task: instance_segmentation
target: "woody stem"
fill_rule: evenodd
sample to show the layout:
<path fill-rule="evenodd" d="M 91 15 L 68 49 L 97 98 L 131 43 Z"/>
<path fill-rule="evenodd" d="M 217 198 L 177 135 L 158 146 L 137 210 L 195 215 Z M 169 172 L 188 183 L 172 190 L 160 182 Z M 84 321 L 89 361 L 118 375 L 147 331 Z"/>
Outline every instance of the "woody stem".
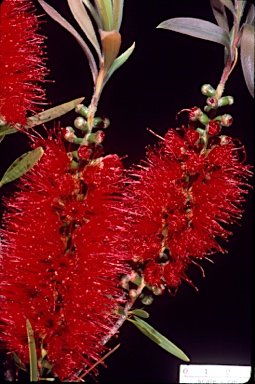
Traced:
<path fill-rule="evenodd" d="M 126 304 L 124 310 L 124 315 L 121 315 L 120 317 L 107 335 L 102 339 L 101 344 L 104 345 L 110 340 L 112 336 L 113 336 L 117 333 L 119 329 L 127 318 L 128 317 L 128 313 L 132 307 L 137 298 L 139 297 L 142 292 L 142 291 L 145 286 L 144 280 L 142 277 L 142 280 L 136 291 L 137 294 L 135 298 L 134 299 L 130 299 Z"/>

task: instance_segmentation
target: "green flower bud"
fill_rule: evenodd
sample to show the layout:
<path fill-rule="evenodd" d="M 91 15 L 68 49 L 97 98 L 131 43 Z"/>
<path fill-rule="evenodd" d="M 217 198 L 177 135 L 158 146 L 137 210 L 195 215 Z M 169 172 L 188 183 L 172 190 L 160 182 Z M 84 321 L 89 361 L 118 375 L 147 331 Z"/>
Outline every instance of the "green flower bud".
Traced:
<path fill-rule="evenodd" d="M 224 114 L 223 116 L 222 114 L 221 125 L 227 127 L 231 126 L 233 122 L 233 118 L 232 116 L 228 114 Z"/>
<path fill-rule="evenodd" d="M 204 129 L 200 127 L 199 127 L 195 130 L 201 135 L 199 136 L 203 136 L 205 132 L 205 129 Z"/>
<path fill-rule="evenodd" d="M 212 108 L 210 106 L 206 105 L 204 108 L 205 113 L 206 112 L 209 112 Z"/>
<path fill-rule="evenodd" d="M 88 130 L 87 121 L 82 117 L 81 116 L 77 117 L 74 121 L 74 126 L 78 129 L 83 130 L 81 131 L 86 131 Z"/>
<path fill-rule="evenodd" d="M 124 276 L 121 278 L 120 285 L 121 287 L 125 289 L 129 290 L 129 278 L 128 276 Z"/>
<path fill-rule="evenodd" d="M 63 135 L 64 139 L 68 141 L 69 142 L 73 142 L 74 133 L 74 129 L 70 126 L 67 126 L 67 127 L 63 129 Z"/>
<path fill-rule="evenodd" d="M 216 92 L 216 90 L 209 84 L 204 84 L 201 89 L 201 91 L 204 95 L 209 96 L 215 96 Z"/>
<path fill-rule="evenodd" d="M 63 135 L 64 139 L 71 143 L 80 144 L 82 143 L 83 139 L 81 138 L 79 138 L 75 135 L 74 130 L 71 126 L 67 126 L 63 131 Z"/>
<path fill-rule="evenodd" d="M 104 129 L 108 128 L 108 127 L 110 124 L 110 122 L 108 118 L 104 118 L 96 117 L 93 120 L 93 127 Z"/>
<path fill-rule="evenodd" d="M 88 114 L 88 109 L 85 105 L 81 104 L 78 104 L 75 108 L 75 112 L 78 113 L 82 116 L 86 118 L 87 118 Z"/>
<path fill-rule="evenodd" d="M 219 107 L 228 105 L 232 105 L 234 102 L 234 98 L 231 96 L 224 96 L 226 97 L 222 97 L 219 101 L 218 105 Z"/>
<path fill-rule="evenodd" d="M 129 290 L 129 295 L 132 300 L 136 299 L 137 295 L 137 290 L 136 289 L 133 289 Z"/>
<path fill-rule="evenodd" d="M 104 139 L 105 135 L 103 131 L 100 130 L 94 133 L 91 133 L 86 136 L 86 140 L 91 144 L 101 144 Z"/>
<path fill-rule="evenodd" d="M 165 290 L 164 286 L 160 287 L 154 287 L 153 285 L 152 289 L 152 293 L 153 291 L 154 295 L 159 296 L 157 295 L 161 295 L 163 294 Z"/>
<path fill-rule="evenodd" d="M 206 114 L 202 113 L 201 116 L 199 116 L 198 120 L 204 125 L 208 124 L 209 120 L 208 116 Z"/>
<path fill-rule="evenodd" d="M 82 144 L 83 140 L 82 138 L 79 138 L 75 135 L 74 134 L 73 141 L 71 141 L 75 144 Z"/>
<path fill-rule="evenodd" d="M 160 253 L 159 254 L 160 259 L 167 260 L 168 259 L 168 255 L 166 253 L 162 252 Z"/>
<path fill-rule="evenodd" d="M 133 284 L 139 285 L 141 282 L 141 278 L 139 274 L 136 272 L 134 271 L 133 270 L 129 276 L 130 282 L 135 283 Z"/>
<path fill-rule="evenodd" d="M 141 301 L 142 303 L 146 305 L 150 305 L 153 301 L 153 297 L 150 295 L 146 295 L 148 296 L 144 296 Z"/>

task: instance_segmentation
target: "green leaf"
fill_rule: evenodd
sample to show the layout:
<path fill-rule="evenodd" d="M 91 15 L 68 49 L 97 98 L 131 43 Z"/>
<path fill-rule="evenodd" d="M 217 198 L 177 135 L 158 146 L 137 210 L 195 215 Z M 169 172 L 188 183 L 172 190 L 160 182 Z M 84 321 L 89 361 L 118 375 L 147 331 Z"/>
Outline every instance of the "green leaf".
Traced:
<path fill-rule="evenodd" d="M 124 0 L 112 0 L 113 4 L 113 16 L 112 29 L 119 31 L 121 25 L 123 12 Z"/>
<path fill-rule="evenodd" d="M 170 341 L 164 336 L 143 320 L 135 316 L 135 321 L 132 321 L 144 334 L 157 343 L 160 347 L 164 349 L 168 352 L 182 360 L 187 362 L 190 361 L 190 360 L 184 352 L 180 350 L 177 346 Z"/>
<path fill-rule="evenodd" d="M 224 6 L 220 0 L 210 0 L 211 5 L 214 16 L 219 26 L 221 27 L 228 32 L 229 32 L 229 28 L 228 21 Z"/>
<path fill-rule="evenodd" d="M 42 112 L 29 118 L 28 119 L 28 125 L 24 128 L 28 128 L 42 124 L 44 124 L 49 121 L 53 120 L 65 114 L 73 109 L 84 100 L 84 97 L 80 98 L 78 98 L 49 109 Z"/>
<path fill-rule="evenodd" d="M 98 73 L 97 67 L 93 56 L 88 46 L 83 39 L 71 24 L 60 15 L 54 8 L 49 5 L 43 0 L 38 0 L 38 1 L 46 13 L 68 31 L 76 40 L 79 44 L 83 50 L 88 60 L 93 79 L 95 83 Z"/>
<path fill-rule="evenodd" d="M 135 47 L 135 43 L 132 43 L 134 44 L 123 53 L 118 57 L 117 57 L 108 71 L 104 81 L 104 84 L 108 81 L 111 76 L 119 67 L 125 63 L 132 53 Z"/>
<path fill-rule="evenodd" d="M 104 70 L 106 74 L 109 70 L 117 56 L 119 52 L 121 43 L 121 36 L 119 32 L 114 30 L 115 31 L 106 31 L 100 30 L 100 34 L 102 45 L 104 56 Z"/>
<path fill-rule="evenodd" d="M 83 2 L 90 12 L 93 18 L 97 24 L 97 25 L 99 29 L 103 29 L 103 27 L 102 22 L 98 13 L 95 7 L 91 4 L 90 0 L 82 0 Z"/>
<path fill-rule="evenodd" d="M 141 309 L 134 309 L 136 310 L 132 310 L 128 312 L 130 315 L 134 315 L 142 318 L 149 318 L 149 313 Z"/>
<path fill-rule="evenodd" d="M 254 45 L 255 41 L 254 34 L 255 30 L 253 29 L 255 28 L 250 25 L 246 24 L 245 26 L 244 24 L 241 40 L 241 63 L 244 76 L 247 87 L 251 95 L 254 97 Z"/>
<path fill-rule="evenodd" d="M 13 353 L 13 358 L 16 365 L 21 369 L 27 372 L 27 369 L 25 364 L 21 361 L 16 353 Z"/>
<path fill-rule="evenodd" d="M 36 347 L 35 343 L 34 334 L 31 324 L 27 318 L 26 320 L 26 325 L 28 340 L 29 353 L 30 367 L 30 381 L 38 381 L 38 373 L 37 360 Z"/>
<path fill-rule="evenodd" d="M 7 134 L 17 133 L 18 131 L 17 129 L 13 127 L 8 124 L 1 126 L 0 127 L 0 136 L 3 136 Z"/>
<path fill-rule="evenodd" d="M 101 60 L 101 52 L 99 43 L 92 23 L 90 18 L 85 8 L 82 4 L 82 0 L 67 0 L 70 9 L 74 17 L 89 40 L 94 47 L 97 53 L 100 60 Z"/>
<path fill-rule="evenodd" d="M 149 330 L 147 326 L 143 326 L 145 325 L 138 323 L 140 322 L 132 319 L 127 319 L 131 322 L 144 334 L 153 341 L 159 345 L 160 345 L 161 341 L 154 333 Z"/>
<path fill-rule="evenodd" d="M 37 148 L 22 155 L 18 158 L 12 163 L 4 174 L 0 182 L 0 187 L 5 184 L 15 180 L 26 173 L 28 171 L 37 163 L 43 154 L 44 152 L 42 148 L 43 147 L 37 147 Z"/>
<path fill-rule="evenodd" d="M 242 1 L 238 1 L 238 8 L 236 13 L 237 15 L 238 26 L 240 23 L 241 19 L 243 15 L 244 9 L 246 5 L 246 2 L 248 1 L 244 0 L 240 0 Z"/>
<path fill-rule="evenodd" d="M 103 29 L 106 31 L 110 31 L 113 29 L 112 26 L 113 17 L 112 0 L 95 0 L 95 3 L 103 25 Z M 69 0 L 71 1 L 73 0 Z"/>
<path fill-rule="evenodd" d="M 193 18 L 175 18 L 164 21 L 156 28 L 162 28 L 189 35 L 194 37 L 203 39 L 221 44 L 225 46 L 230 52 L 230 39 L 228 33 L 222 28 L 210 22 L 199 19 Z"/>

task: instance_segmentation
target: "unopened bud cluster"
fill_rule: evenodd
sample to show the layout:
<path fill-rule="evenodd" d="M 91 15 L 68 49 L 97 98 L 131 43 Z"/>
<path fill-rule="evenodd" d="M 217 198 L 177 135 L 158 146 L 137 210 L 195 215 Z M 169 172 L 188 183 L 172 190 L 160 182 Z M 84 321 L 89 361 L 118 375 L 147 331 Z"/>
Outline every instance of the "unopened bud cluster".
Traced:
<path fill-rule="evenodd" d="M 209 112 L 223 106 L 232 105 L 234 102 L 234 98 L 231 96 L 225 96 L 218 99 L 216 96 L 216 91 L 210 84 L 206 84 L 202 86 L 201 90 L 204 95 L 207 96 L 206 102 L 207 104 L 204 108 L 204 113 L 199 107 L 195 107 L 188 109 L 184 109 L 179 112 L 188 111 L 188 118 L 190 122 L 191 126 L 198 125 L 195 123 L 200 123 L 205 127 L 197 127 L 196 130 L 186 132 L 185 136 L 185 140 L 191 145 L 197 145 L 200 141 L 200 139 L 206 135 L 209 137 L 213 137 L 219 135 L 221 131 L 222 127 L 229 127 L 233 122 L 233 118 L 231 115 L 227 114 L 220 115 L 211 119 L 205 112 Z"/>
<path fill-rule="evenodd" d="M 89 128 L 87 120 L 88 116 L 88 109 L 84 104 L 80 104 L 75 107 L 75 112 L 80 115 L 74 119 L 74 127 L 68 126 L 63 129 L 63 136 L 65 140 L 69 142 L 80 146 L 78 150 L 71 153 L 77 160 L 82 159 L 87 159 L 90 157 L 91 151 L 89 147 L 92 145 L 100 145 L 103 141 L 105 137 L 105 132 L 101 129 L 106 129 L 110 123 L 108 118 L 95 117 L 93 120 L 93 124 L 92 129 L 96 130 L 95 132 L 91 132 Z M 78 129 L 78 130 L 83 132 L 85 135 L 82 137 L 77 136 L 74 128 Z"/>

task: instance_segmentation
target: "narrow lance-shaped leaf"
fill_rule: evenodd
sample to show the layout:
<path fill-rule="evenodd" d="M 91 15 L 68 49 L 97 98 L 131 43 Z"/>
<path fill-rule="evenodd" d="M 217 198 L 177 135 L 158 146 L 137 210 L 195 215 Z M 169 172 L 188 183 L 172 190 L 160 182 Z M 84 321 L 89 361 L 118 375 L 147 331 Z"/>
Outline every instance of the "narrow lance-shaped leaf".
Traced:
<path fill-rule="evenodd" d="M 68 102 L 62 104 L 44 111 L 40 113 L 29 118 L 28 119 L 27 123 L 29 123 L 24 128 L 28 128 L 39 125 L 44 124 L 49 121 L 53 120 L 65 114 L 73 109 L 84 100 L 84 97 L 81 97 Z"/>
<path fill-rule="evenodd" d="M 131 315 L 133 315 L 144 318 L 149 318 L 149 313 L 141 309 L 135 309 L 128 312 Z"/>
<path fill-rule="evenodd" d="M 112 0 L 113 4 L 113 16 L 112 29 L 119 31 L 121 25 L 123 12 L 124 0 Z"/>
<path fill-rule="evenodd" d="M 34 334 L 31 324 L 27 318 L 26 320 L 26 324 L 28 340 L 29 353 L 30 365 L 30 381 L 38 381 L 38 373 L 37 360 L 36 347 L 35 343 Z"/>
<path fill-rule="evenodd" d="M 74 17 L 79 25 L 86 35 L 87 37 L 94 47 L 97 53 L 100 60 L 101 60 L 101 52 L 100 47 L 93 25 L 89 16 L 85 8 L 82 3 L 82 0 L 67 0 L 68 2 L 69 7 Z"/>
<path fill-rule="evenodd" d="M 0 139 L 1 137 L 0 141 L 2 138 L 2 137 L 8 134 L 10 134 L 18 132 L 18 130 L 17 129 L 13 127 L 8 124 L 4 124 L 6 125 L 0 126 Z"/>
<path fill-rule="evenodd" d="M 210 0 L 211 5 L 214 16 L 219 26 L 221 27 L 228 32 L 229 32 L 229 27 L 227 17 L 224 6 L 220 0 Z"/>
<path fill-rule="evenodd" d="M 161 341 L 154 333 L 149 330 L 148 329 L 147 327 L 142 324 L 141 325 L 138 321 L 131 319 L 127 319 L 131 322 L 144 334 L 153 341 L 159 345 L 160 345 Z"/>
<path fill-rule="evenodd" d="M 226 6 L 231 12 L 233 15 L 235 12 L 235 10 L 233 4 L 231 0 L 220 0 L 222 4 Z"/>
<path fill-rule="evenodd" d="M 89 0 L 82 0 L 85 5 L 88 9 L 90 13 L 95 21 L 99 29 L 103 29 L 103 27 L 102 22 L 98 13 L 96 9 Z"/>
<path fill-rule="evenodd" d="M 39 160 L 43 154 L 44 152 L 42 147 L 37 147 L 37 148 L 22 155 L 13 162 L 6 171 L 3 176 L 0 182 L 0 187 L 5 184 L 13 181 L 17 179 L 23 175 L 33 167 Z"/>
<path fill-rule="evenodd" d="M 237 15 L 237 19 L 239 25 L 241 20 L 241 19 L 243 15 L 244 9 L 246 5 L 246 1 L 242 0 L 243 1 L 238 1 L 238 8 L 236 13 Z"/>
<path fill-rule="evenodd" d="M 112 0 L 95 0 L 95 3 L 98 10 L 98 12 L 100 15 L 101 21 L 102 19 L 103 29 L 106 31 L 110 31 L 113 29 L 112 26 Z M 71 1 L 73 0 L 69 0 Z"/>
<path fill-rule="evenodd" d="M 133 320 L 132 322 L 138 329 L 147 336 L 168 352 L 182 360 L 188 362 L 189 360 L 188 356 L 175 345 L 164 336 L 143 320 L 135 316 L 135 321 Z"/>
<path fill-rule="evenodd" d="M 162 28 L 189 35 L 195 37 L 214 42 L 219 43 L 223 45 L 230 51 L 230 41 L 228 33 L 222 28 L 210 22 L 199 19 L 193 18 L 175 18 L 164 21 L 156 28 Z"/>
<path fill-rule="evenodd" d="M 254 24 L 255 12 L 255 8 L 254 4 L 251 3 L 247 6 L 249 6 L 249 11 L 248 9 L 247 16 L 245 22 L 245 24 L 253 25 Z"/>
<path fill-rule="evenodd" d="M 110 77 L 119 67 L 125 63 L 132 53 L 135 47 L 135 43 L 134 42 L 130 48 L 129 48 L 123 53 L 118 57 L 115 60 L 109 70 L 105 78 L 104 83 L 104 84 L 108 81 Z"/>
<path fill-rule="evenodd" d="M 97 67 L 92 53 L 91 52 L 88 46 L 83 39 L 70 23 L 61 16 L 54 8 L 49 5 L 43 0 L 38 0 L 38 1 L 46 13 L 68 31 L 76 40 L 79 44 L 83 50 L 88 60 L 94 83 L 95 83 L 98 73 Z"/>
<path fill-rule="evenodd" d="M 110 68 L 111 67 L 119 52 L 121 43 L 121 36 L 119 32 L 117 31 L 104 31 L 100 30 L 100 34 L 102 45 L 104 57 L 104 70 L 106 74 Z"/>
<path fill-rule="evenodd" d="M 16 364 L 19 369 L 23 369 L 22 370 L 27 372 L 27 369 L 25 364 L 21 361 L 16 353 L 13 353 L 13 359 L 15 364 Z"/>
<path fill-rule="evenodd" d="M 49 109 L 38 114 L 32 116 L 27 119 L 27 125 L 24 126 L 25 129 L 28 129 L 34 126 L 40 125 L 57 118 L 61 116 L 75 108 L 75 106 L 81 103 L 84 99 L 84 97 L 82 97 L 62 104 L 55 107 Z M 3 126 L 0 126 L 0 140 L 5 135 L 14 133 L 18 132 L 21 127 L 18 123 L 17 126 L 18 130 L 14 127 L 8 124 L 7 124 Z"/>
<path fill-rule="evenodd" d="M 254 97 L 254 46 L 255 40 L 254 36 L 255 30 L 253 29 L 255 28 L 250 25 L 244 25 L 241 41 L 241 63 L 245 80 L 248 89 L 251 95 Z"/>

